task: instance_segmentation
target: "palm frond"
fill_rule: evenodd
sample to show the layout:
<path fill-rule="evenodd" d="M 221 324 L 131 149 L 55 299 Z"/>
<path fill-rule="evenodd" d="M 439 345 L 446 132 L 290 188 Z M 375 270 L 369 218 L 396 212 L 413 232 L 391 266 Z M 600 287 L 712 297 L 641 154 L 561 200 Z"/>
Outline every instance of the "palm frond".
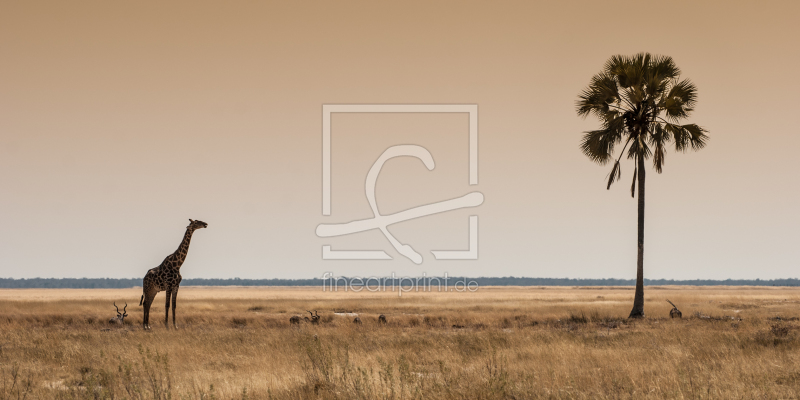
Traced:
<path fill-rule="evenodd" d="M 628 151 L 628 159 L 635 159 L 639 156 L 646 160 L 651 156 L 651 150 L 644 141 L 639 136 L 633 140 L 631 145 Z"/>
<path fill-rule="evenodd" d="M 607 186 L 607 190 L 609 190 L 611 185 L 617 180 L 621 177 L 621 169 L 619 160 L 615 161 L 615 162 L 611 172 L 609 175 Z"/>
<path fill-rule="evenodd" d="M 635 105 L 640 103 L 645 99 L 646 95 L 641 85 L 633 85 L 624 89 L 622 92 L 622 97 L 632 105 Z"/>
<path fill-rule="evenodd" d="M 659 142 L 665 143 L 669 143 L 670 140 L 672 140 L 672 136 L 671 132 L 667 131 L 662 123 L 654 122 L 651 127 L 650 132 L 650 136 L 648 136 L 648 142 L 653 145 Z"/>
<path fill-rule="evenodd" d="M 621 72 L 617 78 L 620 83 L 620 86 L 624 88 L 635 87 L 641 87 L 646 79 L 645 72 L 651 56 L 647 53 L 638 53 L 632 57 L 628 58 L 626 64 L 621 68 Z"/>
<path fill-rule="evenodd" d="M 663 98 L 661 103 L 667 117 L 675 121 L 688 117 L 693 110 L 697 97 L 697 88 L 690 80 L 683 80 L 674 84 L 670 89 L 667 95 Z"/>
<path fill-rule="evenodd" d="M 705 134 L 707 131 L 695 124 L 688 124 L 681 127 L 687 132 L 689 136 L 688 138 L 690 143 L 693 150 L 699 150 L 703 148 L 706 144 L 709 137 Z"/>
<path fill-rule="evenodd" d="M 685 130 L 679 125 L 664 123 L 663 129 L 671 135 L 674 140 L 675 144 L 675 150 L 679 152 L 684 152 L 688 144 L 688 139 Z"/>
<path fill-rule="evenodd" d="M 648 76 L 651 78 L 656 78 L 661 81 L 666 81 L 679 77 L 681 72 L 671 57 L 667 56 L 656 55 L 651 57 L 650 64 L 648 70 Z"/>
<path fill-rule="evenodd" d="M 621 139 L 621 133 L 612 129 L 602 129 L 593 131 L 585 132 L 580 147 L 583 153 L 591 160 L 601 165 L 605 164 L 612 158 L 612 154 L 615 146 Z"/>
<path fill-rule="evenodd" d="M 663 142 L 657 142 L 655 146 L 654 155 L 654 167 L 659 174 L 662 173 L 662 168 L 665 161 L 665 153 L 664 149 Z"/>
<path fill-rule="evenodd" d="M 664 126 L 664 130 L 668 131 L 674 138 L 676 151 L 683 152 L 690 147 L 694 150 L 702 149 L 706 144 L 709 137 L 705 134 L 707 131 L 695 124 L 679 125 L 666 123 Z"/>
<path fill-rule="evenodd" d="M 590 114 L 594 114 L 603 119 L 605 113 L 610 111 L 609 105 L 617 102 L 620 100 L 617 83 L 614 76 L 602 73 L 593 77 L 590 84 L 579 96 L 579 100 L 576 102 L 577 112 L 579 116 L 585 117 Z"/>
<path fill-rule="evenodd" d="M 658 173 L 662 173 L 662 167 L 665 162 L 665 144 L 669 142 L 671 134 L 663 128 L 661 124 L 657 123 L 654 123 L 652 128 L 651 133 L 648 137 L 648 141 L 654 148 L 654 167 Z"/>
<path fill-rule="evenodd" d="M 615 55 L 610 58 L 605 65 L 604 69 L 604 73 L 615 77 L 616 80 L 621 88 L 628 88 L 636 85 L 640 83 L 643 77 L 641 73 L 643 69 L 642 61 L 643 57 L 642 52 L 632 57 L 620 55 Z"/>
<path fill-rule="evenodd" d="M 625 66 L 625 65 L 629 64 L 629 57 L 621 55 L 614 55 L 609 58 L 604 67 L 603 71 L 607 74 L 613 76 L 617 76 L 621 74 Z"/>
<path fill-rule="evenodd" d="M 632 183 L 631 188 L 631 195 L 632 199 L 634 197 L 636 181 L 637 177 L 638 167 L 638 163 L 635 163 L 636 166 L 634 171 Z"/>

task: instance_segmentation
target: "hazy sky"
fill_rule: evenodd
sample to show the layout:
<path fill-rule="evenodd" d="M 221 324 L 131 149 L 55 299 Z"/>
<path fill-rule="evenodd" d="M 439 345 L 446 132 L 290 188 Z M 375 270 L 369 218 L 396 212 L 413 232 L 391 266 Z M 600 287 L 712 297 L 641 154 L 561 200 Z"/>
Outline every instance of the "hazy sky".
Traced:
<path fill-rule="evenodd" d="M 337 275 L 432 275 L 635 278 L 636 202 L 629 194 L 632 164 L 624 163 L 622 183 L 604 190 L 609 167 L 593 164 L 578 151 L 581 132 L 598 127 L 596 119 L 576 117 L 574 100 L 611 55 L 647 52 L 669 55 L 699 88 L 699 104 L 690 120 L 710 130 L 710 145 L 700 152 L 667 155 L 663 174 L 647 171 L 645 278 L 780 278 L 800 276 L 800 178 L 797 94 L 800 90 L 799 2 L 585 2 L 349 1 L 321 2 L 269 1 L 227 2 L 194 0 L 165 2 L 7 1 L 0 3 L 0 277 L 141 277 L 177 247 L 190 217 L 208 222 L 210 228 L 196 232 L 183 272 L 183 277 L 308 278 L 331 272 Z M 367 170 L 384 149 L 395 144 L 421 144 L 430 150 L 438 165 L 432 172 L 410 158 L 389 161 L 378 181 L 378 202 L 384 214 L 477 191 L 486 195 L 483 206 L 400 223 L 390 228 L 395 237 L 421 251 L 426 261 L 418 266 L 396 253 L 378 230 L 323 240 L 314 234 L 317 224 L 371 217 L 363 189 Z M 322 104 L 477 104 L 479 108 L 479 185 L 467 185 L 467 114 L 336 114 L 332 121 L 332 216 L 321 216 Z M 467 215 L 479 215 L 480 257 L 478 261 L 435 261 L 428 250 L 467 248 Z M 322 261 L 322 244 L 339 249 L 385 250 L 393 261 Z"/>

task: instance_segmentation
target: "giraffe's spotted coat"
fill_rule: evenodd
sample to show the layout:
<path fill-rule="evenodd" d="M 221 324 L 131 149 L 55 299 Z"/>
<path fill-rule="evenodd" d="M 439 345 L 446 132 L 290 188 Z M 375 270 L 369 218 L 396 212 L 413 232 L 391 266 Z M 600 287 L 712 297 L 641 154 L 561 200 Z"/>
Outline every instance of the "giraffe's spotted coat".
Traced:
<path fill-rule="evenodd" d="M 168 327 L 170 298 L 172 302 L 173 326 L 177 329 L 175 313 L 178 289 L 182 278 L 180 274 L 180 269 L 186 257 L 193 232 L 198 229 L 208 227 L 205 222 L 190 219 L 190 223 L 186 230 L 184 237 L 179 247 L 174 253 L 167 256 L 159 266 L 148 271 L 143 280 L 143 294 L 139 304 L 144 306 L 144 312 L 143 325 L 145 329 L 150 329 L 149 320 L 150 308 L 158 292 L 162 291 L 166 291 L 166 306 L 165 326 Z"/>

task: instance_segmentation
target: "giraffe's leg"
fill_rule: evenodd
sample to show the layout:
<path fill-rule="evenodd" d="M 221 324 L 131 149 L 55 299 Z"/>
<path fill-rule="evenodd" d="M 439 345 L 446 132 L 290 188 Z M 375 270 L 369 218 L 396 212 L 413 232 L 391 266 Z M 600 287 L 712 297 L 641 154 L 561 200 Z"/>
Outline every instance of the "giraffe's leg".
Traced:
<path fill-rule="evenodd" d="M 166 307 L 165 322 L 165 326 L 168 330 L 169 328 L 168 322 L 169 318 L 169 312 L 170 300 L 172 295 L 172 291 L 173 290 L 169 289 L 166 292 L 166 302 L 165 309 Z"/>
<path fill-rule="evenodd" d="M 147 329 L 147 315 L 150 311 L 150 304 L 148 301 L 148 299 L 144 299 L 142 303 L 143 307 L 144 306 L 142 314 L 142 327 L 143 329 Z"/>
<path fill-rule="evenodd" d="M 145 297 L 143 305 L 144 305 L 144 316 L 143 321 L 144 329 L 150 329 L 149 320 L 150 312 L 150 308 L 154 300 L 155 294 L 148 293 Z"/>
<path fill-rule="evenodd" d="M 178 287 L 177 287 L 173 289 L 172 294 L 172 308 L 173 322 L 173 326 L 176 330 L 177 329 L 176 320 L 176 306 L 178 290 Z"/>
<path fill-rule="evenodd" d="M 143 280 L 143 299 L 139 302 L 144 306 L 143 311 L 143 327 L 146 331 L 150 329 L 149 320 L 150 312 L 150 308 L 158 291 L 158 287 L 154 283 L 155 277 L 154 270 L 149 270 Z"/>
<path fill-rule="evenodd" d="M 149 298 L 145 298 L 143 302 L 143 329 L 148 329 L 148 316 L 149 312 L 150 304 Z"/>

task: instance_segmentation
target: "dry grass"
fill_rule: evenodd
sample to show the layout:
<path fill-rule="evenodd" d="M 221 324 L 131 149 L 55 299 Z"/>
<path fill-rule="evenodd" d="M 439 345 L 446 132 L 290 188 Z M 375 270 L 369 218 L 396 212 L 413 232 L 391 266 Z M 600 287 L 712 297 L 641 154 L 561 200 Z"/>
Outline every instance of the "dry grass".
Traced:
<path fill-rule="evenodd" d="M 634 292 L 626 288 L 483 288 L 475 293 L 381 293 L 323 292 L 318 288 L 181 288 L 178 308 L 179 330 L 167 330 L 157 322 L 149 333 L 141 329 L 140 289 L 110 290 L 0 290 L 0 398 L 108 398 L 155 399 L 178 398 L 463 399 L 486 398 L 799 398 L 800 391 L 800 288 L 743 288 L 647 287 L 646 320 L 625 321 Z M 129 302 L 129 324 L 114 328 L 106 323 L 115 314 L 111 302 Z M 321 325 L 289 326 L 289 317 L 313 309 L 320 310 Z M 669 297 L 684 313 L 684 320 L 669 320 Z M 162 292 L 153 310 L 155 321 L 163 321 Z M 333 311 L 358 313 L 364 323 L 355 327 L 352 316 L 334 316 Z M 389 317 L 386 327 L 376 324 L 378 313 Z"/>

